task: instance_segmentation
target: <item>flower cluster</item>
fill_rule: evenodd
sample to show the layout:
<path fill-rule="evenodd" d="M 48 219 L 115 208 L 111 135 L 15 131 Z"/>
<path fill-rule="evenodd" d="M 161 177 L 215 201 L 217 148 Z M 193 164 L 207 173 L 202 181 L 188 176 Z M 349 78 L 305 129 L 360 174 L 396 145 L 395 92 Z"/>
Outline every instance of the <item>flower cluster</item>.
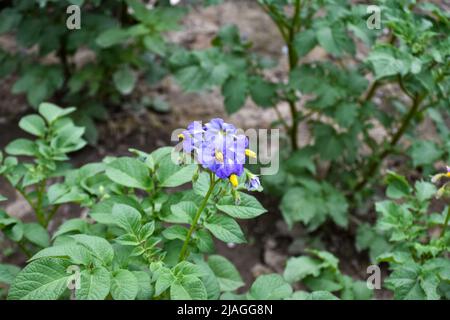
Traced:
<path fill-rule="evenodd" d="M 256 153 L 248 149 L 249 143 L 248 138 L 244 135 L 239 133 L 235 126 L 226 122 L 218 117 L 203 125 L 198 121 L 193 122 L 178 136 L 182 141 L 183 152 L 193 154 L 197 162 L 204 168 L 212 172 L 221 179 L 229 179 L 234 188 L 238 186 L 238 179 L 245 171 L 246 175 L 246 186 L 248 190 L 256 190 L 260 188 L 260 182 L 258 177 L 248 171 L 244 170 L 246 156 L 256 158 Z"/>

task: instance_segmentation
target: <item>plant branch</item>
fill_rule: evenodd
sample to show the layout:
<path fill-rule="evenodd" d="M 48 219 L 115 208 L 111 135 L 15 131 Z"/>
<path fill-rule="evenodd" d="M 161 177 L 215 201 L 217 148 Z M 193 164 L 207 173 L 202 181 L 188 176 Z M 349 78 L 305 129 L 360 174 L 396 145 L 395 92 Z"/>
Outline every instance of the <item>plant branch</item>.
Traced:
<path fill-rule="evenodd" d="M 21 242 L 17 242 L 18 247 L 20 248 L 23 253 L 28 257 L 26 258 L 31 258 L 32 256 L 31 252 L 26 248 L 25 244 Z"/>
<path fill-rule="evenodd" d="M 38 185 L 36 189 L 37 194 L 36 215 L 39 222 L 42 226 L 46 227 L 46 219 L 44 213 L 42 209 L 44 192 L 45 192 L 46 183 L 47 179 L 43 179 Z"/>
<path fill-rule="evenodd" d="M 60 207 L 60 205 L 55 205 L 50 212 L 46 219 L 45 223 L 45 227 L 47 227 L 49 223 L 53 218 L 54 216 L 57 212 Z"/>
<path fill-rule="evenodd" d="M 443 238 L 445 234 L 446 230 L 447 229 L 450 218 L 450 204 L 447 209 L 447 213 L 444 223 L 443 228 L 440 235 L 440 238 Z"/>
<path fill-rule="evenodd" d="M 401 126 L 397 131 L 392 137 L 390 142 L 386 148 L 381 152 L 377 155 L 374 155 L 369 163 L 368 168 L 365 172 L 362 179 L 353 189 L 354 191 L 359 190 L 366 186 L 366 185 L 375 174 L 376 171 L 381 163 L 392 151 L 392 150 L 406 131 L 415 115 L 418 111 L 421 103 L 424 97 L 417 95 L 413 98 L 413 103 L 408 113 L 404 117 L 401 122 Z"/>
<path fill-rule="evenodd" d="M 206 195 L 197 211 L 193 221 L 187 235 L 180 252 L 179 258 L 179 262 L 184 261 L 187 257 L 188 252 L 187 251 L 190 240 L 199 220 L 200 217 L 207 204 L 208 201 L 213 191 L 216 184 L 213 173 L 210 173 L 210 185 Z"/>

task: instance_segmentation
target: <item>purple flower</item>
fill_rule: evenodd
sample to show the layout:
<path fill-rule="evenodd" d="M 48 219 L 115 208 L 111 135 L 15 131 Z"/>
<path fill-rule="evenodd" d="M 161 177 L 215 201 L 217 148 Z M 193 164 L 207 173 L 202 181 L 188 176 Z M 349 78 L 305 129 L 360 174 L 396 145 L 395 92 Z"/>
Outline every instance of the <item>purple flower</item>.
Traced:
<path fill-rule="evenodd" d="M 187 131 L 185 129 L 179 137 L 183 139 L 183 151 L 187 153 L 191 153 L 194 149 L 199 147 L 202 142 L 203 139 L 204 129 L 200 121 L 194 121 L 187 127 Z"/>
<path fill-rule="evenodd" d="M 247 149 L 249 144 L 248 138 L 245 135 L 237 134 L 237 130 L 234 125 L 225 122 L 219 118 L 215 118 L 203 126 L 197 121 L 190 124 L 187 128 L 180 136 L 183 140 L 183 151 L 190 154 L 193 152 L 196 161 L 204 168 L 214 173 L 221 179 L 229 179 L 233 186 L 237 188 L 238 182 L 237 178 L 243 174 L 246 155 L 255 154 Z M 259 180 L 256 176 L 250 183 L 251 190 L 259 188 Z"/>
<path fill-rule="evenodd" d="M 261 186 L 260 180 L 259 180 L 258 176 L 254 175 L 250 175 L 247 180 L 245 185 L 248 191 L 253 191 L 258 190 Z"/>

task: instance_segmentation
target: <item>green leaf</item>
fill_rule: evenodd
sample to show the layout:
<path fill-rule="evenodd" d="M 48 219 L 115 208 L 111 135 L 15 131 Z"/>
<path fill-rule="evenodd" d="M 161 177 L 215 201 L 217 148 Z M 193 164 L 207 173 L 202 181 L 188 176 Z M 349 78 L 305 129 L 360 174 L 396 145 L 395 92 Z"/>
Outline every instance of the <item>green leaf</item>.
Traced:
<path fill-rule="evenodd" d="M 114 251 L 110 243 L 106 239 L 95 236 L 85 235 L 79 234 L 81 235 L 75 235 L 71 236 L 75 241 L 83 246 L 90 251 L 91 254 L 96 257 L 105 265 L 110 265 L 113 259 L 114 255 Z"/>
<path fill-rule="evenodd" d="M 32 156 L 36 155 L 37 151 L 37 148 L 34 142 L 30 140 L 21 138 L 13 141 L 6 146 L 5 150 L 8 154 L 12 155 L 21 156 Z"/>
<path fill-rule="evenodd" d="M 141 223 L 141 215 L 139 211 L 132 207 L 124 204 L 115 204 L 113 208 L 112 213 L 115 219 L 115 224 L 126 231 L 133 234 L 137 233 L 140 227 Z"/>
<path fill-rule="evenodd" d="M 70 233 L 72 232 L 85 233 L 86 229 L 89 224 L 85 219 L 76 218 L 78 219 L 71 219 L 64 222 L 53 235 L 53 239 L 64 234 Z"/>
<path fill-rule="evenodd" d="M 77 109 L 73 107 L 67 108 L 61 108 L 51 103 L 44 102 L 39 105 L 39 112 L 46 120 L 49 124 L 50 124 L 59 119 L 74 112 Z"/>
<path fill-rule="evenodd" d="M 147 167 L 140 161 L 134 158 L 127 157 L 123 157 L 115 160 L 108 164 L 106 170 L 106 175 L 114 182 L 127 187 L 136 188 L 145 190 L 149 188 L 150 184 L 149 171 Z"/>
<path fill-rule="evenodd" d="M 420 266 L 416 264 L 411 263 L 407 265 L 403 265 L 399 268 L 394 271 L 385 282 L 388 288 L 394 291 L 394 295 L 395 299 L 410 300 L 421 300 L 425 299 L 425 293 L 420 284 Z"/>
<path fill-rule="evenodd" d="M 23 269 L 16 277 L 10 289 L 8 297 L 9 300 L 57 300 L 67 289 L 68 282 L 72 274 L 68 273 L 66 269 L 70 266 L 70 262 L 66 260 L 53 258 L 42 258 L 32 262 Z"/>
<path fill-rule="evenodd" d="M 264 275 L 258 277 L 251 287 L 248 296 L 249 300 L 279 300 L 287 298 L 292 295 L 292 288 L 280 275 L 276 274 L 270 274 Z"/>
<path fill-rule="evenodd" d="M 238 271 L 235 267 L 229 260 L 224 257 L 217 255 L 213 255 L 208 258 L 207 263 L 215 275 L 219 282 L 221 291 L 232 291 L 236 290 L 244 285 L 243 281 Z"/>
<path fill-rule="evenodd" d="M 375 72 L 376 79 L 380 79 L 384 77 L 392 76 L 398 74 L 402 75 L 406 73 L 408 68 L 404 61 L 397 59 L 392 49 L 388 48 L 381 47 L 373 50 L 369 55 L 367 59 L 372 65 Z"/>
<path fill-rule="evenodd" d="M 113 75 L 113 79 L 115 86 L 118 91 L 124 95 L 126 95 L 130 94 L 133 90 L 135 86 L 137 79 L 136 75 L 130 67 L 126 66 L 117 70 Z"/>
<path fill-rule="evenodd" d="M 288 298 L 288 300 L 339 300 L 336 296 L 331 293 L 327 291 L 315 291 L 310 293 L 305 291 L 297 291 L 293 293 L 292 297 Z"/>
<path fill-rule="evenodd" d="M 284 273 L 284 279 L 290 283 L 298 282 L 308 276 L 313 276 L 315 277 L 319 275 L 322 267 L 320 261 L 306 256 L 303 256 L 295 258 L 290 258 L 287 263 Z"/>
<path fill-rule="evenodd" d="M 34 115 L 29 115 L 22 118 L 19 123 L 19 127 L 25 131 L 31 134 L 39 137 L 43 137 L 45 135 L 46 131 L 46 126 L 44 120 L 38 115 L 36 115 L 32 114 Z"/>
<path fill-rule="evenodd" d="M 33 256 L 31 257 L 29 261 L 33 261 L 38 259 L 47 258 L 69 258 L 74 264 L 87 265 L 91 264 L 93 259 L 92 255 L 88 249 L 82 246 L 72 242 L 61 244 L 46 248 L 38 252 Z"/>
<path fill-rule="evenodd" d="M 194 181 L 193 185 L 193 189 L 196 194 L 204 197 L 207 193 L 208 190 L 210 186 L 210 178 L 208 173 L 203 171 L 199 175 L 196 181 Z"/>
<path fill-rule="evenodd" d="M 372 290 L 367 287 L 367 283 L 364 281 L 353 281 L 352 287 L 353 295 L 355 300 L 368 300 L 372 299 L 373 295 L 373 290 Z"/>
<path fill-rule="evenodd" d="M 427 300 L 440 300 L 440 294 L 438 294 L 438 288 L 440 283 L 440 279 L 439 278 L 436 274 L 432 273 L 429 273 L 424 275 L 424 276 L 421 280 L 420 284 L 426 295 Z"/>
<path fill-rule="evenodd" d="M 300 188 L 291 188 L 285 194 L 282 199 L 280 206 L 283 216 L 288 225 L 291 227 L 293 223 L 297 221 L 301 221 L 306 224 L 310 222 L 317 213 L 317 207 L 316 202 L 317 198 L 310 196 L 304 189 Z"/>
<path fill-rule="evenodd" d="M 244 235 L 241 229 L 235 220 L 223 215 L 215 214 L 207 219 L 204 225 L 215 237 L 227 243 L 235 243 L 237 244 L 246 242 Z"/>
<path fill-rule="evenodd" d="M 46 229 L 39 224 L 37 223 L 27 223 L 23 225 L 24 229 L 24 237 L 30 241 L 31 242 L 39 246 L 44 248 L 49 246 L 50 244 L 50 238 L 48 233 Z"/>
<path fill-rule="evenodd" d="M 146 35 L 143 39 L 143 43 L 146 48 L 151 51 L 158 55 L 163 56 L 166 54 L 167 48 L 164 38 L 159 35 Z"/>
<path fill-rule="evenodd" d="M 317 40 L 322 47 L 329 53 L 335 56 L 342 56 L 346 52 L 353 54 L 355 50 L 355 46 L 352 39 L 348 35 L 346 30 L 344 26 L 339 24 L 335 24 L 332 28 L 326 26 L 319 29 L 316 34 Z"/>
<path fill-rule="evenodd" d="M 135 275 L 131 272 L 127 270 L 121 269 L 114 273 L 111 282 L 111 294 L 114 300 L 134 300 L 139 292 L 139 286 L 138 281 Z"/>
<path fill-rule="evenodd" d="M 197 246 L 199 250 L 203 253 L 212 253 L 215 251 L 214 248 L 214 241 L 210 233 L 203 229 L 199 229 L 194 235 L 194 236 L 197 241 Z"/>
<path fill-rule="evenodd" d="M 20 271 L 21 269 L 18 267 L 14 265 L 1 263 L 0 266 L 0 283 L 10 285 L 12 284 L 15 278 Z"/>
<path fill-rule="evenodd" d="M 327 52 L 338 55 L 340 51 L 337 45 L 334 40 L 332 29 L 328 27 L 325 27 L 317 31 L 317 39 L 319 43 Z"/>
<path fill-rule="evenodd" d="M 296 51 L 300 57 L 304 56 L 310 52 L 317 44 L 316 34 L 314 30 L 310 29 L 299 33 L 297 33 L 294 39 L 294 46 Z"/>
<path fill-rule="evenodd" d="M 24 224 L 19 221 L 15 221 L 12 223 L 15 223 L 12 228 L 4 230 L 4 231 L 7 236 L 7 237 L 16 242 L 18 242 L 22 240 L 24 232 Z"/>
<path fill-rule="evenodd" d="M 276 104 L 277 92 L 277 88 L 275 84 L 265 80 L 260 77 L 252 77 L 250 83 L 250 88 L 249 86 L 250 94 L 252 99 L 258 106 L 265 107 L 271 107 Z"/>
<path fill-rule="evenodd" d="M 167 154 L 161 159 L 159 168 L 157 170 L 156 174 L 159 181 L 159 185 L 163 187 L 176 187 L 184 184 L 191 181 L 197 169 L 197 165 L 193 164 L 184 166 L 179 165 L 174 163 L 171 158 L 171 154 Z"/>
<path fill-rule="evenodd" d="M 117 28 L 113 29 L 110 29 L 105 31 L 98 36 L 96 40 L 97 45 L 98 45 L 103 48 L 108 48 L 112 46 L 120 43 L 127 39 L 129 36 L 128 31 L 123 29 Z"/>
<path fill-rule="evenodd" d="M 202 281 L 198 278 L 194 276 L 185 276 L 180 279 L 173 282 L 170 288 L 170 295 L 172 300 L 207 300 L 207 292 L 205 287 Z"/>
<path fill-rule="evenodd" d="M 175 278 L 173 275 L 170 271 L 171 270 L 165 270 L 165 272 L 160 273 L 156 279 L 155 288 L 155 294 L 156 296 L 160 296 L 163 292 L 169 288 L 175 280 Z"/>
<path fill-rule="evenodd" d="M 146 272 L 142 271 L 132 271 L 132 272 L 137 279 L 138 281 L 139 289 L 138 293 L 136 297 L 137 300 L 149 300 L 153 297 L 154 291 L 151 281 L 150 275 Z"/>
<path fill-rule="evenodd" d="M 112 196 L 109 198 L 100 202 L 95 205 L 90 209 L 89 214 L 94 220 L 102 224 L 111 225 L 116 225 L 116 218 L 112 214 L 113 209 L 114 205 L 118 204 L 122 204 L 130 206 L 142 213 L 142 209 L 139 202 L 132 198 L 127 196 L 119 195 L 121 196 Z"/>
<path fill-rule="evenodd" d="M 224 102 L 227 112 L 231 114 L 237 111 L 244 105 L 247 95 L 247 89 L 248 83 L 247 78 L 244 73 L 238 75 L 229 77 L 227 81 L 224 84 L 222 88 L 222 94 L 224 97 Z"/>
<path fill-rule="evenodd" d="M 197 267 L 201 272 L 202 274 L 200 278 L 204 285 L 207 292 L 207 300 L 218 300 L 221 292 L 219 282 L 216 276 L 212 270 L 208 265 L 203 259 L 200 257 L 194 260 Z"/>
<path fill-rule="evenodd" d="M 409 150 L 408 149 L 409 153 L 412 158 L 414 167 L 417 167 L 425 165 L 432 165 L 435 161 L 439 160 L 442 156 L 444 152 L 435 142 L 431 141 L 422 140 L 414 141 L 414 142 Z"/>
<path fill-rule="evenodd" d="M 170 214 L 163 217 L 162 219 L 167 222 L 174 223 L 181 223 L 190 224 L 192 221 L 198 209 L 197 205 L 191 201 L 182 201 L 170 206 Z"/>
<path fill-rule="evenodd" d="M 413 231 L 412 228 L 414 228 L 414 218 L 407 204 L 400 205 L 395 203 L 391 201 L 376 202 L 376 211 L 381 213 L 381 217 L 377 221 L 376 228 L 381 231 L 390 233 L 390 241 L 394 241 L 396 242 L 403 241 L 409 239 Z"/>
<path fill-rule="evenodd" d="M 388 172 L 387 179 L 386 177 L 386 182 L 388 186 L 386 191 L 386 195 L 391 198 L 395 199 L 399 199 L 401 198 L 409 195 L 411 191 L 411 188 L 408 182 L 405 177 L 397 174 L 393 172 Z"/>
<path fill-rule="evenodd" d="M 423 181 L 418 181 L 415 183 L 416 195 L 419 201 L 425 201 L 431 199 L 436 195 L 437 189 L 434 184 Z"/>
<path fill-rule="evenodd" d="M 83 270 L 80 275 L 80 288 L 75 291 L 75 296 L 77 300 L 104 300 L 108 294 L 110 290 L 111 284 L 111 277 L 109 271 L 103 267 L 97 267 L 92 270 Z"/>
<path fill-rule="evenodd" d="M 254 218 L 266 212 L 267 212 L 255 197 L 244 193 L 240 193 L 240 197 L 241 199 L 240 204 L 236 205 L 234 198 L 230 196 L 221 199 L 216 206 L 221 211 L 228 214 L 232 217 L 240 219 L 249 219 Z"/>
<path fill-rule="evenodd" d="M 179 225 L 173 225 L 175 226 L 171 226 L 163 231 L 162 234 L 165 238 L 169 240 L 173 240 L 178 239 L 182 241 L 185 241 L 187 237 L 188 231 L 189 230 L 184 227 Z"/>

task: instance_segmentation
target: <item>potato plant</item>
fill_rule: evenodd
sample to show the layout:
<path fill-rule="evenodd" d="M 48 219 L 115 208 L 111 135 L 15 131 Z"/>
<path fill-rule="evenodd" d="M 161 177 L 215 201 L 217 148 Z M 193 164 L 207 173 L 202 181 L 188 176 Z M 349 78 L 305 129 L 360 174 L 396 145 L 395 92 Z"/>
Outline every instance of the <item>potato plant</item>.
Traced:
<path fill-rule="evenodd" d="M 181 153 L 174 153 L 172 146 L 158 149 L 149 154 L 130 148 L 131 157 L 108 157 L 99 163 L 90 163 L 78 169 L 65 169 L 63 181 L 58 182 L 58 168 L 55 161 L 67 160 L 65 153 L 81 148 L 85 142 L 79 139 L 84 129 L 75 126 L 66 116 L 75 109 L 62 109 L 47 102 L 39 106 L 40 115 L 28 115 L 20 121 L 21 128 L 39 137 L 36 141 L 18 139 L 6 147 L 8 154 L 36 157 L 35 165 L 28 164 L 18 165 L 16 158 L 6 158 L 2 171 L 35 210 L 39 224 L 24 224 L 2 211 L 1 227 L 5 234 L 20 245 L 30 257 L 28 265 L 15 277 L 8 294 L 8 299 L 55 299 L 72 297 L 78 299 L 218 299 L 222 293 L 236 290 L 244 284 L 234 265 L 225 258 L 214 254 L 214 237 L 227 243 L 246 243 L 246 238 L 235 219 L 252 219 L 266 212 L 256 198 L 242 191 L 260 189 L 259 178 L 243 167 L 246 155 L 255 156 L 247 147 L 247 138 L 237 133 L 235 127 L 216 118 L 204 126 L 195 121 L 180 135 L 182 148 Z M 45 229 L 61 204 L 77 204 L 89 209 L 89 217 L 66 220 L 50 237 Z M 74 288 L 68 285 L 74 276 L 68 270 L 73 267 L 79 269 L 79 279 L 74 280 Z M 172 189 L 190 183 L 191 189 L 177 191 Z M 26 241 L 37 244 L 39 248 L 25 249 Z M 195 163 L 187 161 L 195 155 Z M 33 186 L 29 193 L 23 188 Z"/>
<path fill-rule="evenodd" d="M 92 143 L 98 138 L 93 120 L 101 120 L 106 117 L 108 105 L 118 105 L 123 101 L 123 97 L 132 94 L 139 77 L 145 77 L 151 85 L 159 80 L 167 73 L 164 60 L 172 45 L 164 38 L 164 32 L 178 28 L 178 21 L 186 10 L 163 3 L 150 10 L 139 0 L 107 1 L 98 0 L 86 1 L 38 1 L 14 0 L 0 12 L 0 34 L 7 33 L 14 35 L 18 47 L 15 52 L 0 50 L 0 76 L 5 77 L 14 72 L 19 75 L 11 90 L 14 94 L 25 94 L 30 105 L 36 107 L 45 100 L 55 99 L 65 104 L 76 105 L 80 108 L 74 116 L 77 122 L 88 128 L 86 135 Z M 70 29 L 65 26 L 71 15 L 65 12 L 70 5 L 77 5 L 79 9 L 79 29 Z M 86 60 L 80 57 L 90 55 L 94 57 Z M 54 56 L 55 59 L 48 61 L 48 56 Z"/>
<path fill-rule="evenodd" d="M 0 298 L 23 300 L 363 300 L 390 297 L 398 300 L 450 300 L 450 167 L 443 169 L 450 162 L 449 97 L 450 53 L 449 14 L 444 3 L 411 0 L 376 0 L 380 21 L 358 1 L 324 0 L 256 0 L 252 8 L 267 16 L 283 41 L 279 57 L 267 57 L 256 51 L 235 25 L 221 25 L 208 48 L 193 50 L 167 40 L 166 33 L 178 29 L 191 4 L 199 11 L 219 0 L 190 1 L 14 0 L 0 4 L 0 33 L 13 41 L 17 49 L 0 51 L 0 77 L 14 75 L 11 93 L 23 93 L 34 110 L 16 121 L 25 136 L 7 142 L 0 154 L 0 185 L 8 184 L 10 190 L 0 192 Z M 280 168 L 275 175 L 260 176 L 248 160 L 260 157 L 254 143 L 235 126 L 216 115 L 206 123 L 187 120 L 174 142 L 150 151 L 127 143 L 128 155 L 117 156 L 116 150 L 76 167 L 72 157 L 84 156 L 86 143 L 97 140 L 93 120 L 105 116 L 105 107 L 135 102 L 129 97 L 139 83 L 154 83 L 166 76 L 172 76 L 183 90 L 177 94 L 218 89 L 229 115 L 240 111 L 250 101 L 262 109 L 273 109 L 272 127 L 282 129 L 278 153 Z M 248 284 L 231 260 L 220 254 L 237 246 L 258 241 L 261 266 L 247 266 L 254 277 Z M 271 221 L 264 226 L 264 237 L 257 238 L 251 224 L 246 236 L 238 220 L 258 219 L 270 210 Z M 67 16 L 63 14 L 70 4 L 81 7 L 81 29 L 71 30 L 65 27 Z M 366 267 L 380 271 L 374 275 L 380 287 L 372 285 Z M 27 208 L 17 210 L 10 204 L 16 198 L 26 202 Z M 278 235 L 290 241 L 285 252 L 277 246 Z M 341 252 L 354 250 L 360 257 L 347 257 Z M 77 59 L 87 52 L 93 57 L 82 63 Z M 276 251 L 276 258 L 268 257 L 267 247 Z M 309 139 L 303 139 L 299 132 L 308 132 Z M 424 123 L 431 131 L 423 134 Z"/>
<path fill-rule="evenodd" d="M 226 110 L 230 113 L 237 112 L 249 98 L 261 108 L 274 108 L 279 117 L 272 125 L 284 129 L 289 141 L 281 150 L 282 168 L 276 176 L 266 180 L 266 190 L 281 197 L 281 210 L 287 223 L 301 222 L 313 231 L 329 219 L 341 227 L 347 227 L 355 209 L 361 207 L 371 194 L 384 160 L 390 156 L 401 156 L 413 167 L 422 169 L 430 174 L 435 161 L 449 158 L 448 129 L 443 119 L 448 115 L 448 104 L 450 39 L 448 35 L 449 14 L 436 4 L 411 0 L 391 1 L 374 1 L 381 13 L 380 29 L 368 28 L 367 4 L 353 4 L 349 1 L 325 0 L 318 1 L 298 0 L 259 0 L 260 7 L 272 20 L 284 43 L 288 68 L 284 75 L 275 77 L 270 73 L 278 63 L 252 51 L 252 44 L 242 36 L 235 25 L 223 26 L 207 50 L 175 52 L 169 60 L 175 77 L 187 91 L 199 91 L 219 86 L 221 90 Z M 414 129 L 427 118 L 437 122 L 442 139 L 433 142 L 416 137 Z M 307 127 L 312 139 L 305 145 L 299 145 L 299 125 Z M 318 47 L 326 52 L 326 58 L 318 60 L 306 59 L 308 54 Z M 279 108 L 282 103 L 289 105 L 289 118 L 282 116 Z M 377 138 L 372 131 L 376 128 L 386 133 Z M 382 95 L 382 105 L 376 100 Z M 389 93 L 386 88 L 396 88 Z"/>

